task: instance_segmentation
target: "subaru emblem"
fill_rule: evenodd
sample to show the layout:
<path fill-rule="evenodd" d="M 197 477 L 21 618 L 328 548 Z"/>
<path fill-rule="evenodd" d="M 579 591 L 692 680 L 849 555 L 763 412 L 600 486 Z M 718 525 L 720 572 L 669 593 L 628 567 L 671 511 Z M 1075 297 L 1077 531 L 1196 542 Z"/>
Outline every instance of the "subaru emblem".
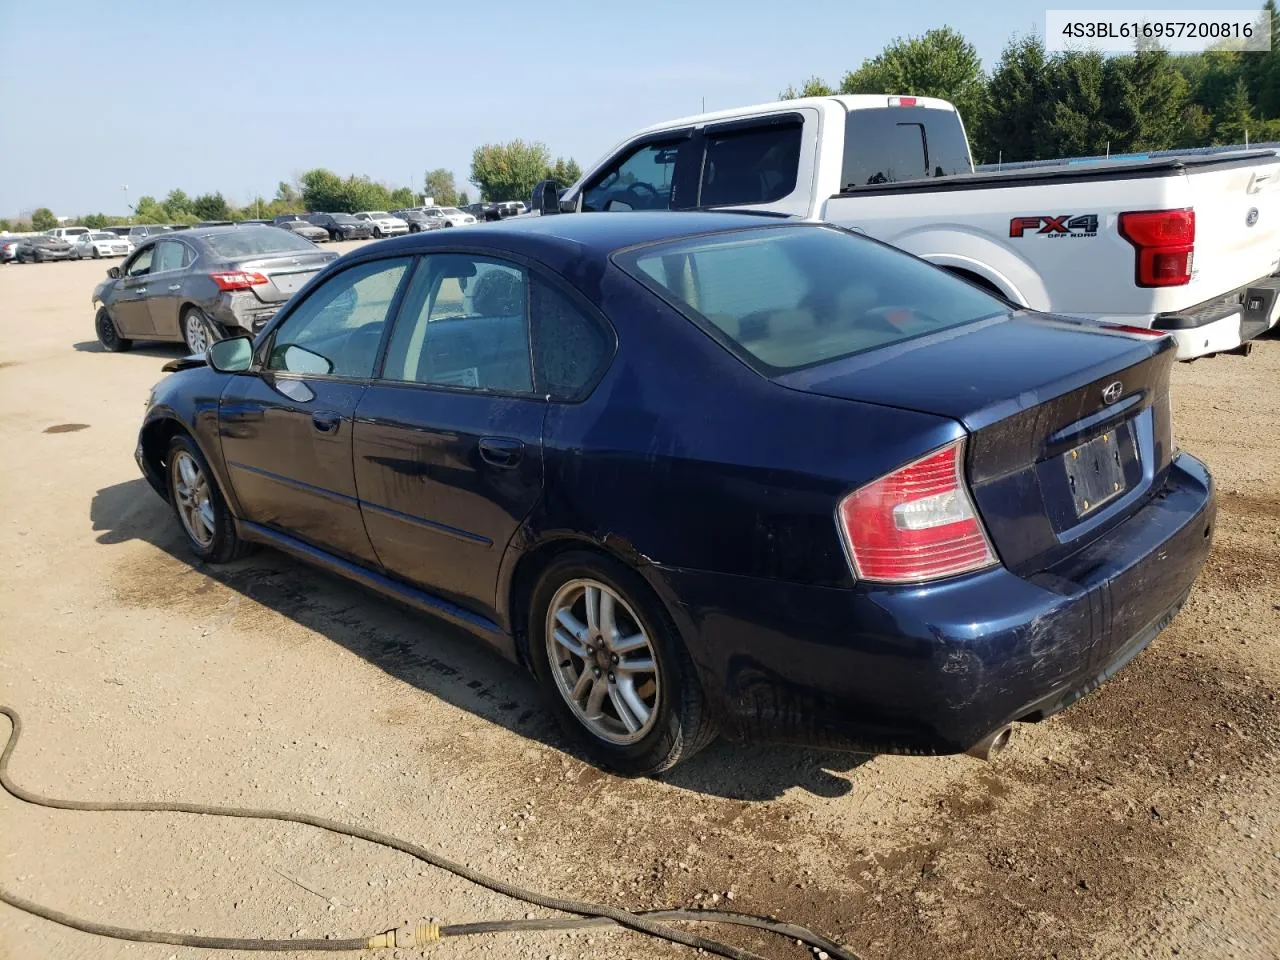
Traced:
<path fill-rule="evenodd" d="M 1106 404 L 1112 404 L 1119 400 L 1123 393 L 1123 384 L 1119 381 L 1115 381 L 1106 386 L 1102 392 L 1102 398 Z"/>
<path fill-rule="evenodd" d="M 1246 227 L 1252 227 L 1257 223 L 1259 216 L 1259 211 L 1257 207 L 1253 207 L 1248 210 L 1246 217 Z"/>

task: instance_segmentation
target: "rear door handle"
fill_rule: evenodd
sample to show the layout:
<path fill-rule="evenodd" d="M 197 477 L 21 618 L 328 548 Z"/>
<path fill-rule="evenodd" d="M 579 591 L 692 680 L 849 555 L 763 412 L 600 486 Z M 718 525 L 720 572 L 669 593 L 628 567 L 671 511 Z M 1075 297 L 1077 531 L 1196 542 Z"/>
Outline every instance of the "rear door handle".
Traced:
<path fill-rule="evenodd" d="M 168 290 L 172 292 L 181 290 L 181 284 L 173 284 L 168 286 Z"/>
<path fill-rule="evenodd" d="M 135 287 L 132 292 L 140 296 L 145 295 L 147 291 L 147 287 Z"/>
<path fill-rule="evenodd" d="M 524 443 L 516 439 L 499 437 L 484 437 L 479 442 L 478 447 L 481 458 L 489 464 L 496 467 L 508 469 L 516 467 L 522 459 L 524 451 Z"/>
<path fill-rule="evenodd" d="M 331 434 L 336 433 L 341 422 L 341 415 L 337 413 L 327 412 L 317 412 L 312 414 L 312 420 L 314 428 L 319 432 L 327 434 Z"/>

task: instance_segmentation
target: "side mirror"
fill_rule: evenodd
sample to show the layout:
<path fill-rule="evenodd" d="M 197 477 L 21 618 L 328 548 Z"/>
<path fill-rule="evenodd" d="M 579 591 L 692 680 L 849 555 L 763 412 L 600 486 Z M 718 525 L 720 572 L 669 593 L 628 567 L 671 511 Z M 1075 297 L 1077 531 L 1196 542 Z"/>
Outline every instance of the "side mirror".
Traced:
<path fill-rule="evenodd" d="M 209 367 L 219 372 L 230 373 L 244 372 L 251 366 L 253 358 L 252 340 L 247 336 L 240 336 L 215 342 L 206 350 L 206 362 Z"/>
<path fill-rule="evenodd" d="M 120 279 L 121 273 L 119 266 L 111 266 L 107 272 L 107 276 L 112 279 Z"/>
<path fill-rule="evenodd" d="M 534 187 L 530 207 L 541 215 L 557 214 L 561 212 L 559 200 L 559 189 L 556 180 L 542 180 Z"/>

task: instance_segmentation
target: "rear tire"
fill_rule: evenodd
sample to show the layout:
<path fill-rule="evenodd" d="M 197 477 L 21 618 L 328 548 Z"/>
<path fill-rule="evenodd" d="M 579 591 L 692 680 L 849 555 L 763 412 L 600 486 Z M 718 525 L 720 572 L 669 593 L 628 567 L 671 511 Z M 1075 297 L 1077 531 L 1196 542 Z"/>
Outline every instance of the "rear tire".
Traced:
<path fill-rule="evenodd" d="M 204 456 L 190 436 L 180 432 L 173 437 L 166 456 L 165 463 L 169 499 L 185 535 L 189 547 L 201 560 L 215 564 L 228 563 L 251 552 L 252 547 L 237 536 L 234 520 Z"/>
<path fill-rule="evenodd" d="M 709 744 L 716 736 L 693 664 L 673 622 L 642 576 L 615 559 L 595 553 L 572 551 L 555 558 L 539 578 L 531 594 L 528 613 L 530 659 L 562 727 L 601 766 L 627 776 L 647 776 L 669 769 Z M 612 615 L 585 612 L 593 591 L 611 594 Z M 559 638 L 565 636 L 561 615 L 583 627 L 567 647 Z M 606 692 L 592 705 L 592 691 L 599 683 Z M 592 653 L 584 659 L 568 648 L 575 645 Z M 582 607 L 586 620 L 572 612 Z M 587 621 L 598 620 L 594 634 Z M 548 644 L 548 626 L 554 636 Z M 624 691 L 624 679 L 633 681 Z"/>
<path fill-rule="evenodd" d="M 213 343 L 221 339 L 220 333 L 216 327 L 199 308 L 189 307 L 183 313 L 180 319 L 180 325 L 184 343 L 193 354 L 202 354 Z"/>
<path fill-rule="evenodd" d="M 133 344 L 132 340 L 121 337 L 105 306 L 98 309 L 95 319 L 95 330 L 99 343 L 109 352 L 121 352 L 129 350 Z"/>

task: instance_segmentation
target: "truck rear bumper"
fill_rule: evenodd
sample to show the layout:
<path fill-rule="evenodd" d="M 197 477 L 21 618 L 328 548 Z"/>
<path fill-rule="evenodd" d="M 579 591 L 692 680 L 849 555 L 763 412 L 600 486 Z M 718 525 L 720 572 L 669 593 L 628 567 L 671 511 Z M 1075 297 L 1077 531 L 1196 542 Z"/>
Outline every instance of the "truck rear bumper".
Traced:
<path fill-rule="evenodd" d="M 1188 360 L 1236 349 L 1275 326 L 1280 316 L 1280 275 L 1271 275 L 1217 298 L 1179 311 L 1157 315 L 1152 321 L 1151 328 L 1169 333 L 1177 342 L 1177 360 Z"/>

